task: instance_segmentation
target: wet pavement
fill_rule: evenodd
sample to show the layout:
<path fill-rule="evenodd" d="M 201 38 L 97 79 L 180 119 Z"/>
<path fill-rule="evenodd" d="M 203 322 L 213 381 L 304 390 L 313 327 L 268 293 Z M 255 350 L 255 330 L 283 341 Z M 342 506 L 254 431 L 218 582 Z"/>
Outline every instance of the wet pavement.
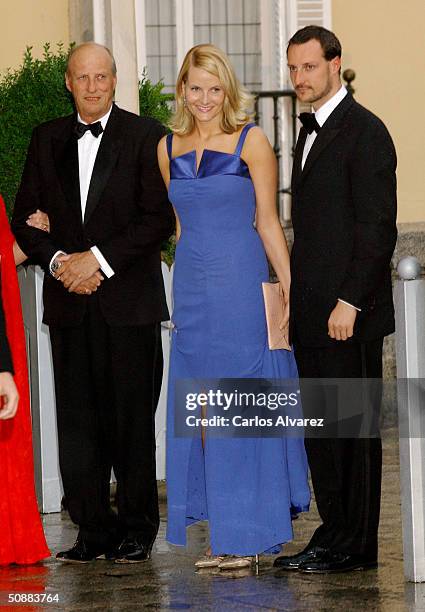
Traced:
<path fill-rule="evenodd" d="M 29 567 L 0 568 L 0 609 L 13 611 L 50 610 L 83 611 L 87 610 L 118 611 L 154 610 L 233 611 L 310 611 L 327 612 L 335 610 L 349 612 L 359 610 L 370 612 L 425 611 L 425 585 L 405 583 L 403 573 L 397 432 L 389 429 L 384 434 L 384 461 L 383 494 L 380 531 L 380 560 L 378 569 L 331 575 L 310 575 L 273 570 L 273 557 L 261 557 L 258 575 L 254 569 L 222 572 L 212 569 L 195 572 L 194 562 L 208 546 L 208 533 L 206 524 L 198 524 L 188 530 L 188 549 L 168 545 L 165 541 L 166 511 L 164 485 L 160 486 L 161 500 L 161 527 L 150 562 L 134 565 L 119 565 L 106 561 L 99 561 L 86 565 L 70 565 L 57 562 L 52 558 L 43 564 Z M 70 546 L 75 542 L 76 530 L 66 513 L 45 515 L 44 522 L 48 542 L 53 554 Z M 290 554 L 301 549 L 318 523 L 318 517 L 313 503 L 313 510 L 294 522 L 295 540 L 285 547 L 285 553 Z M 12 605 L 6 604 L 9 593 L 18 601 L 26 597 L 26 602 Z M 52 601 L 48 603 L 27 603 L 32 593 L 32 599 L 45 597 Z"/>

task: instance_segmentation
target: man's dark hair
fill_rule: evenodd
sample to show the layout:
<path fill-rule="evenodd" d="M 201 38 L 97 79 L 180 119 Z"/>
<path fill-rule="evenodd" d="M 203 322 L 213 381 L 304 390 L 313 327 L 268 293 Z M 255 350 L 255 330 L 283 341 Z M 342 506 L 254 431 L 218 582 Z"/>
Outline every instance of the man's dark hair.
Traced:
<path fill-rule="evenodd" d="M 329 61 L 337 57 L 341 57 L 342 51 L 341 43 L 333 32 L 323 27 L 314 25 L 309 25 L 297 31 L 288 42 L 287 49 L 287 53 L 290 46 L 302 44 L 309 42 L 311 40 L 317 40 L 321 45 L 325 59 Z"/>

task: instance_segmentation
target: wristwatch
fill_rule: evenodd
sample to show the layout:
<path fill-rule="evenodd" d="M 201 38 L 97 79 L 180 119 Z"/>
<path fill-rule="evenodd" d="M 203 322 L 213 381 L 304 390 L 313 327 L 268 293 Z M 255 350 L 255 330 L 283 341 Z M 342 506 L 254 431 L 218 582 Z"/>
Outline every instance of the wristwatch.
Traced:
<path fill-rule="evenodd" d="M 56 277 L 56 273 L 57 273 L 62 264 L 62 262 L 57 258 L 51 263 L 50 268 L 50 270 L 52 274 L 52 275 Z"/>

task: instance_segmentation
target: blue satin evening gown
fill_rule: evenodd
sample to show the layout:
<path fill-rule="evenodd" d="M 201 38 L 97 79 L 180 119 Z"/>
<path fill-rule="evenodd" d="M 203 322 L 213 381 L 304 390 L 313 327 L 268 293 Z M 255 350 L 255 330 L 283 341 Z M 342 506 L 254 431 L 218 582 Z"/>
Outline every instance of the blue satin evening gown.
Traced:
<path fill-rule="evenodd" d="M 167 136 L 167 148 L 170 161 L 169 198 L 176 210 L 181 224 L 181 236 L 176 249 L 173 289 L 174 310 L 168 396 L 167 433 L 167 480 L 168 514 L 167 541 L 179 545 L 186 545 L 186 526 L 198 521 L 209 520 L 212 554 L 252 555 L 271 549 L 277 553 L 281 544 L 292 539 L 291 506 L 301 512 L 308 509 L 310 498 L 307 476 L 308 470 L 303 438 L 219 438 L 206 435 L 204 449 L 200 435 L 189 438 L 175 437 L 174 432 L 175 411 L 185 412 L 185 406 L 175 404 L 175 383 L 178 379 L 201 378 L 297 378 L 297 372 L 293 353 L 282 350 L 269 351 L 261 283 L 270 277 L 263 243 L 254 227 L 256 202 L 254 188 L 247 165 L 240 156 L 247 132 L 255 124 L 248 124 L 243 128 L 234 154 L 205 149 L 197 171 L 195 150 L 172 158 L 172 135 Z"/>

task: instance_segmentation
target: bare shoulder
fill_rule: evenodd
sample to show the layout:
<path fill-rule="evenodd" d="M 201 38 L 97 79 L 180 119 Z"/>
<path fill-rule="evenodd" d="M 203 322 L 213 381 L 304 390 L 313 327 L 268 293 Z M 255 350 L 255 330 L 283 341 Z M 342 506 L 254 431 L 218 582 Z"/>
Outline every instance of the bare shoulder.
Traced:
<path fill-rule="evenodd" d="M 258 159 L 261 157 L 269 158 L 273 154 L 273 150 L 269 141 L 265 133 L 259 126 L 255 126 L 248 131 L 242 151 L 242 156 L 248 163 L 250 159 Z"/>
<path fill-rule="evenodd" d="M 165 134 L 159 141 L 157 146 L 157 150 L 158 160 L 160 165 L 164 164 L 168 162 L 167 140 L 167 136 Z"/>
<path fill-rule="evenodd" d="M 167 135 L 164 135 L 159 141 L 157 146 L 158 154 L 159 155 L 167 152 Z"/>
<path fill-rule="evenodd" d="M 256 145 L 263 143 L 264 144 L 269 144 L 268 139 L 261 127 L 255 125 L 249 129 L 245 141 L 247 144 L 252 143 Z"/>
<path fill-rule="evenodd" d="M 169 178 L 169 160 L 167 148 L 166 136 L 163 136 L 158 143 L 157 150 L 158 164 L 163 178 L 166 185 L 168 186 Z"/>

